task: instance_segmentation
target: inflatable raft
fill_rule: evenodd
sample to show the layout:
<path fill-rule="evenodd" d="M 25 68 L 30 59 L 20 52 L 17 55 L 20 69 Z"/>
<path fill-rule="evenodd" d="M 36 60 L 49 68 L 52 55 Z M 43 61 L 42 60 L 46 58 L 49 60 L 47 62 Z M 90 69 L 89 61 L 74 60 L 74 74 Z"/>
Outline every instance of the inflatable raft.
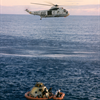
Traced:
<path fill-rule="evenodd" d="M 61 92 L 60 93 L 61 96 L 60 97 L 56 97 L 56 95 L 48 97 L 49 98 L 41 98 L 35 97 L 37 98 L 30 96 L 29 95 L 30 92 L 26 92 L 28 93 L 25 93 L 25 97 L 29 100 L 46 100 L 54 98 L 52 99 L 57 100 L 62 100 L 64 98 L 65 94 Z"/>
<path fill-rule="evenodd" d="M 46 98 L 41 98 L 35 97 L 37 98 L 30 96 L 29 95 L 30 92 L 26 92 L 28 93 L 25 93 L 25 97 L 29 100 L 47 100 L 53 98 L 53 96 Z"/>
<path fill-rule="evenodd" d="M 64 98 L 65 94 L 61 92 L 60 93 L 60 97 L 56 97 L 56 95 L 54 95 L 53 99 L 56 100 L 62 100 Z"/>

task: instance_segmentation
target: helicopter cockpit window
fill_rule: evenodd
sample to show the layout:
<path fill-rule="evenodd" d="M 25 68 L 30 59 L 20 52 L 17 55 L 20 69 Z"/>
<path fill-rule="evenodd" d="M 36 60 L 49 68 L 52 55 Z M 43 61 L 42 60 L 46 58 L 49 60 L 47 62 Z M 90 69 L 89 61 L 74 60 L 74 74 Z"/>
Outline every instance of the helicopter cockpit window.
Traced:
<path fill-rule="evenodd" d="M 65 8 L 64 11 L 64 12 L 68 12 Z"/>
<path fill-rule="evenodd" d="M 53 9 L 49 9 L 52 10 L 58 10 L 60 8 L 51 8 Z"/>

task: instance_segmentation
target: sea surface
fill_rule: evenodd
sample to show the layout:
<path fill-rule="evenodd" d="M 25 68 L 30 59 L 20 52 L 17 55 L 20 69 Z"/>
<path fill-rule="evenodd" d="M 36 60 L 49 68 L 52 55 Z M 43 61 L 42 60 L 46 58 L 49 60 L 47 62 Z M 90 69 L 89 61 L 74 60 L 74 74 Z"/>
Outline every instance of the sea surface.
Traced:
<path fill-rule="evenodd" d="M 57 91 L 60 87 L 61 88 L 61 92 L 65 92 L 65 96 L 64 100 L 100 100 L 100 16 L 71 16 L 71 15 L 65 18 L 44 18 L 40 21 L 40 17 L 31 15 L 2 15 L 1 13 L 0 18 L 0 100 L 27 100 L 24 96 L 24 94 L 28 91 L 30 91 L 37 81 L 38 82 L 42 82 L 48 89 L 52 86 L 52 91 L 55 95 L 56 89 Z"/>

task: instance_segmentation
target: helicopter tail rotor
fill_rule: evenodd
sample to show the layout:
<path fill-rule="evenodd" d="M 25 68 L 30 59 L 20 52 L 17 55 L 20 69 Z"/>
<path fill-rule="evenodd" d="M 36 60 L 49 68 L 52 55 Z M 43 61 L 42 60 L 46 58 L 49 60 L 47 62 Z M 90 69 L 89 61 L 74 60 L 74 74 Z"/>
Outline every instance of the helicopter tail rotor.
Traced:
<path fill-rule="evenodd" d="M 29 13 L 31 12 L 27 9 L 24 10 Z"/>
<path fill-rule="evenodd" d="M 26 8 L 25 11 L 29 12 L 28 8 L 27 10 Z"/>

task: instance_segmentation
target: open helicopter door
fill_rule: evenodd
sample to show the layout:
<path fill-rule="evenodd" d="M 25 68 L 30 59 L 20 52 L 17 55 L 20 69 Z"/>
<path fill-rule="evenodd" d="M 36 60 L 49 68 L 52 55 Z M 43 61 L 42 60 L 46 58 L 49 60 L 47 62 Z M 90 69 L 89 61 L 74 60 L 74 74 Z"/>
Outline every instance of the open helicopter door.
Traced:
<path fill-rule="evenodd" d="M 48 15 L 52 15 L 52 11 L 50 11 L 52 10 L 48 11 Z"/>

